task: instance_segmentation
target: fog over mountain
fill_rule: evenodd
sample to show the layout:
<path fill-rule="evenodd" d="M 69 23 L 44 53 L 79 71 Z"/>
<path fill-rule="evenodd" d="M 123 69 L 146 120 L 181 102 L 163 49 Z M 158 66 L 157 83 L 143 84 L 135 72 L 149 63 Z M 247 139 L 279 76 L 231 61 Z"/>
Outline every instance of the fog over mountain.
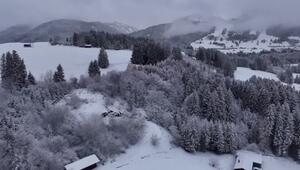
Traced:
<path fill-rule="evenodd" d="M 232 19 L 247 18 L 238 27 L 257 28 L 262 29 L 274 24 L 297 25 L 300 23 L 300 9 L 299 11 L 300 1 L 296 0 L 211 0 L 154 0 L 150 1 L 146 0 L 84 0 L 86 1 L 78 0 L 28 0 L 24 1 L 20 0 L 0 1 L 0 30 L 14 25 L 23 24 L 31 24 L 36 25 L 40 23 L 56 19 L 64 18 L 71 19 L 78 19 L 88 21 L 112 22 L 117 21 L 131 25 L 140 28 L 144 28 L 153 25 L 170 22 L 180 18 L 194 14 L 200 15 L 204 17 L 215 17 L 228 20 Z M 17 10 L 10 10 L 12 9 L 19 9 Z"/>

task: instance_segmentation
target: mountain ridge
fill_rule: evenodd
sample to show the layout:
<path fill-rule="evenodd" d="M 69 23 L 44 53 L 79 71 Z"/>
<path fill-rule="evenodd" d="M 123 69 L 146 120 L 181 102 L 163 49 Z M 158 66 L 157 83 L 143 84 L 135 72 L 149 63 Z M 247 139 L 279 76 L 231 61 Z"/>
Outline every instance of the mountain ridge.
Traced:
<path fill-rule="evenodd" d="M 51 39 L 58 39 L 65 42 L 66 38 L 71 37 L 74 32 L 88 32 L 92 30 L 101 32 L 105 32 L 113 34 L 127 34 L 131 31 L 135 30 L 135 28 L 121 23 L 115 23 L 114 25 L 110 23 L 94 22 L 89 22 L 80 20 L 70 19 L 56 19 L 58 20 L 53 20 L 40 24 L 35 27 L 31 28 L 17 26 L 13 26 L 6 29 L 0 32 L 0 43 L 17 42 L 37 42 L 48 41 Z"/>

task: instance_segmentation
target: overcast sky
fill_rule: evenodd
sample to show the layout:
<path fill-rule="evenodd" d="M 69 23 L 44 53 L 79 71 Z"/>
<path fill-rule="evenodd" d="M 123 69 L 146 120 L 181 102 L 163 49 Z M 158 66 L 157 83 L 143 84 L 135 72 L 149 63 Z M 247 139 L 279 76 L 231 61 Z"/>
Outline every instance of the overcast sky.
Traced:
<path fill-rule="evenodd" d="M 251 24 L 259 24 L 275 22 L 286 22 L 296 24 L 300 23 L 300 0 L 0 0 L 0 30 L 12 25 L 19 24 L 38 24 L 49 20 L 65 18 L 74 19 L 80 19 L 90 21 L 96 21 L 109 22 L 118 21 L 141 28 L 156 24 L 167 22 L 189 15 L 196 14 L 221 17 L 226 18 L 232 18 L 244 15 L 250 16 L 254 18 Z"/>

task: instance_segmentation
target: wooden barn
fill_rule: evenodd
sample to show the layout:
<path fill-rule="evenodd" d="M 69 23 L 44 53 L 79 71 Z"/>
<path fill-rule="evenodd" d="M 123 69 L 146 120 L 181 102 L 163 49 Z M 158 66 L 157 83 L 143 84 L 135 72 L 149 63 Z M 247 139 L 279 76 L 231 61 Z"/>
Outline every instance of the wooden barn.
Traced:
<path fill-rule="evenodd" d="M 247 151 L 238 151 L 236 155 L 236 160 L 234 168 L 234 170 L 262 170 L 262 163 L 263 163 L 262 159 L 262 155 L 260 154 L 255 153 Z"/>
<path fill-rule="evenodd" d="M 22 46 L 24 46 L 24 48 L 31 48 L 32 46 L 32 44 L 30 43 L 26 43 Z"/>
<path fill-rule="evenodd" d="M 98 164 L 100 160 L 99 159 L 96 155 L 92 154 L 94 155 L 91 155 L 87 157 L 81 159 L 65 166 L 64 169 L 67 170 L 95 170 L 97 167 L 97 162 Z"/>

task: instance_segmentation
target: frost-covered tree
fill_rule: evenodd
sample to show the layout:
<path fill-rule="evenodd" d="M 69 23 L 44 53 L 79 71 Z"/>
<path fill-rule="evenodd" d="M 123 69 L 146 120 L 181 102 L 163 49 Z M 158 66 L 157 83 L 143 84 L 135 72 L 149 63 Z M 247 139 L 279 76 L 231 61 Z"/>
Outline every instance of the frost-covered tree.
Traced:
<path fill-rule="evenodd" d="M 264 118 L 261 122 L 260 127 L 260 132 L 259 136 L 260 144 L 262 148 L 270 148 L 271 144 L 271 137 L 273 137 L 274 128 L 275 122 L 275 116 L 277 113 L 276 108 L 277 107 L 273 104 L 269 106 Z"/>
<path fill-rule="evenodd" d="M 91 61 L 88 68 L 88 73 L 91 78 L 96 78 L 94 77 L 100 76 L 100 71 L 97 60 L 93 61 Z"/>
<path fill-rule="evenodd" d="M 212 144 L 212 149 L 213 149 L 217 152 L 221 153 L 225 153 L 225 145 L 224 130 L 223 126 L 221 122 L 217 122 L 215 123 L 214 124 L 214 131 L 211 133 L 213 133 Z"/>
<path fill-rule="evenodd" d="M 199 96 L 197 91 L 195 91 L 185 99 L 183 105 L 183 112 L 190 115 L 201 116 L 201 114 L 200 101 Z"/>
<path fill-rule="evenodd" d="M 24 60 L 20 58 L 16 51 L 12 51 L 12 53 L 8 52 L 4 55 L 2 56 L 1 61 L 1 71 L 2 87 L 9 89 L 13 89 L 15 88 L 20 89 L 24 87 L 26 87 L 26 80 L 27 76 L 26 67 L 24 63 Z"/>
<path fill-rule="evenodd" d="M 176 47 L 172 49 L 172 55 L 173 59 L 178 60 L 182 60 L 183 56 L 182 55 L 181 49 Z"/>
<path fill-rule="evenodd" d="M 149 40 L 145 40 L 147 41 L 141 41 L 135 44 L 133 48 L 133 51 L 131 61 L 132 64 L 146 65 L 149 64 L 155 64 L 159 62 L 163 61 L 168 58 L 169 53 L 167 52 L 169 52 L 167 48 L 163 47 L 159 44 L 155 43 L 156 42 Z"/>
<path fill-rule="evenodd" d="M 27 78 L 29 86 L 30 85 L 36 85 L 36 81 L 34 76 L 33 76 L 31 72 L 29 72 Z"/>
<path fill-rule="evenodd" d="M 294 126 L 293 117 L 290 111 L 289 105 L 286 103 L 281 106 L 278 106 L 277 115 L 275 122 L 274 137 L 273 142 L 273 146 L 275 149 L 276 154 L 280 156 L 286 156 L 288 151 L 288 149 L 292 142 L 293 138 L 293 134 Z"/>
<path fill-rule="evenodd" d="M 53 81 L 57 83 L 60 82 L 65 82 L 65 77 L 63 67 L 59 64 L 57 67 L 57 69 L 54 74 L 53 77 Z"/>
<path fill-rule="evenodd" d="M 298 112 L 294 112 L 295 114 L 294 132 L 294 142 L 293 142 L 294 144 L 296 156 L 295 156 L 297 160 L 300 160 L 300 113 Z"/>
<path fill-rule="evenodd" d="M 98 58 L 98 64 L 100 68 L 104 69 L 109 67 L 109 62 L 107 53 L 105 49 L 103 48 L 101 48 Z"/>

